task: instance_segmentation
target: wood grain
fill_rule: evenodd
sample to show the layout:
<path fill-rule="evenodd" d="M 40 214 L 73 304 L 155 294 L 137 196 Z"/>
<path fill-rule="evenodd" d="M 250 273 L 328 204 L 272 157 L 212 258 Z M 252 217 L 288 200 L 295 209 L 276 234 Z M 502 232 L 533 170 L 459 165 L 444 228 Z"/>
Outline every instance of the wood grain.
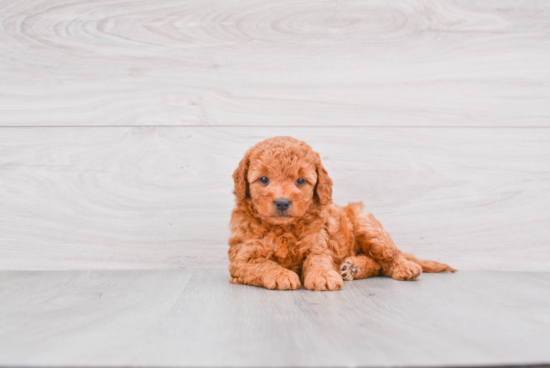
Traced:
<path fill-rule="evenodd" d="M 299 367 L 464 366 L 541 364 L 550 362 L 550 296 L 550 273 L 462 272 L 451 274 L 423 275 L 417 282 L 398 282 L 384 277 L 347 282 L 340 292 L 285 291 L 281 292 L 228 283 L 228 271 L 173 270 L 169 271 L 21 272 L 0 272 L 0 366 L 169 367 Z"/>
<path fill-rule="evenodd" d="M 3 0 L 0 6 L 0 126 L 218 125 L 275 126 L 550 126 L 550 2 L 528 0 L 502 2 L 409 0 L 396 2 L 364 1 L 245 0 L 221 2 L 159 0 L 155 1 L 57 0 L 23 2 Z"/>
<path fill-rule="evenodd" d="M 419 256 L 447 262 L 458 269 L 546 271 L 550 268 L 550 130 L 545 129 L 333 128 L 178 128 L 164 127 L 112 128 L 3 128 L 0 137 L 0 270 L 203 268 L 225 268 L 229 217 L 233 203 L 231 175 L 247 148 L 267 137 L 284 134 L 306 140 L 319 152 L 334 182 L 334 201 L 340 204 L 362 200 L 387 228 L 398 246 Z"/>
<path fill-rule="evenodd" d="M 397 2 L 363 1 L 244 0 L 224 2 L 158 0 L 154 2 L 122 0 L 33 1 L 0 1 L 0 269 L 38 269 L 226 268 L 227 223 L 232 203 L 230 175 L 247 147 L 268 136 L 293 135 L 307 141 L 320 151 L 335 182 L 335 200 L 339 203 L 361 200 L 381 219 L 401 248 L 463 269 L 548 271 L 550 264 L 550 148 L 550 32 L 550 2 L 520 0 L 504 2 L 406 0 Z"/>

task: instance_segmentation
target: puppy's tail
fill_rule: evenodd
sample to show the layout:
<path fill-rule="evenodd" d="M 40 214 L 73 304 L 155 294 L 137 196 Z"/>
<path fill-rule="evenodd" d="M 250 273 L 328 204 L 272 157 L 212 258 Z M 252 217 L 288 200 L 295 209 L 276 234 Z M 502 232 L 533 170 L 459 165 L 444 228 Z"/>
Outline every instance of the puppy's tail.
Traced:
<path fill-rule="evenodd" d="M 442 271 L 456 272 L 457 270 L 453 268 L 446 264 L 439 263 L 435 261 L 427 260 L 421 260 L 417 258 L 413 255 L 409 253 L 401 253 L 407 260 L 414 262 L 418 264 L 422 267 L 423 272 L 433 273 L 444 272 Z"/>

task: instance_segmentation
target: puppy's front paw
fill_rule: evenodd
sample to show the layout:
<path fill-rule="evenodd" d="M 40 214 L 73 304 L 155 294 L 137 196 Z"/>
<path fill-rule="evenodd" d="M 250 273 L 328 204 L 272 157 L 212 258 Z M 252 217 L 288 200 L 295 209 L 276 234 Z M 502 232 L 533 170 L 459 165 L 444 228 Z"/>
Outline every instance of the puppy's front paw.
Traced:
<path fill-rule="evenodd" d="M 417 278 L 422 272 L 422 267 L 416 263 L 409 261 L 404 260 L 394 267 L 391 275 L 393 279 L 400 280 L 413 280 Z"/>
<path fill-rule="evenodd" d="M 312 270 L 307 273 L 304 278 L 304 287 L 309 290 L 324 291 L 331 290 L 329 291 L 339 290 L 343 285 L 343 280 L 339 273 L 332 269 L 327 270 L 325 269 L 319 269 L 315 270 Z"/>
<path fill-rule="evenodd" d="M 295 290 L 301 288 L 300 278 L 295 272 L 285 269 L 274 271 L 266 274 L 262 276 L 262 280 L 263 286 L 269 289 L 286 290 Z"/>

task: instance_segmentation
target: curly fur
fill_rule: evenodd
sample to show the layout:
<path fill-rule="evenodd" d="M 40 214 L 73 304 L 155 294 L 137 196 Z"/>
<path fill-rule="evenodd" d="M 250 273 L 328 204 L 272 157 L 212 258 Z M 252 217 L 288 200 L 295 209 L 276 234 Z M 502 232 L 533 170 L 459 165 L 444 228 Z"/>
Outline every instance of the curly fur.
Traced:
<path fill-rule="evenodd" d="M 262 141 L 247 151 L 233 175 L 235 186 L 236 205 L 232 213 L 230 224 L 231 234 L 229 241 L 230 282 L 281 290 L 298 289 L 301 285 L 310 290 L 337 290 L 342 287 L 344 281 L 381 275 L 391 277 L 397 280 L 413 280 L 423 272 L 457 271 L 449 266 L 433 261 L 424 261 L 397 249 L 389 235 L 371 213 L 365 212 L 362 203 L 349 203 L 345 208 L 332 203 L 332 182 L 321 162 L 320 156 L 305 143 L 290 137 L 276 137 Z M 282 198 L 290 200 L 292 205 L 283 214 L 275 208 L 274 201 Z M 262 183 L 261 177 L 268 178 L 269 183 Z M 303 184 L 296 183 L 299 178 L 305 179 Z"/>

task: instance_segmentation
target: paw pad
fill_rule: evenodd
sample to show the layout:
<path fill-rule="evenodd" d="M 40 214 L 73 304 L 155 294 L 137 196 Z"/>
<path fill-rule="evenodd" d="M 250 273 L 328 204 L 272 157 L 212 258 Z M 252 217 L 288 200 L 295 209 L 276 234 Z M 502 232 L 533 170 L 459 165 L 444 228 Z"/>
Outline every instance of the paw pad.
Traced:
<path fill-rule="evenodd" d="M 351 261 L 349 260 L 342 264 L 340 272 L 341 275 L 344 280 L 352 280 L 357 273 L 358 271 L 357 267 L 354 267 Z"/>

